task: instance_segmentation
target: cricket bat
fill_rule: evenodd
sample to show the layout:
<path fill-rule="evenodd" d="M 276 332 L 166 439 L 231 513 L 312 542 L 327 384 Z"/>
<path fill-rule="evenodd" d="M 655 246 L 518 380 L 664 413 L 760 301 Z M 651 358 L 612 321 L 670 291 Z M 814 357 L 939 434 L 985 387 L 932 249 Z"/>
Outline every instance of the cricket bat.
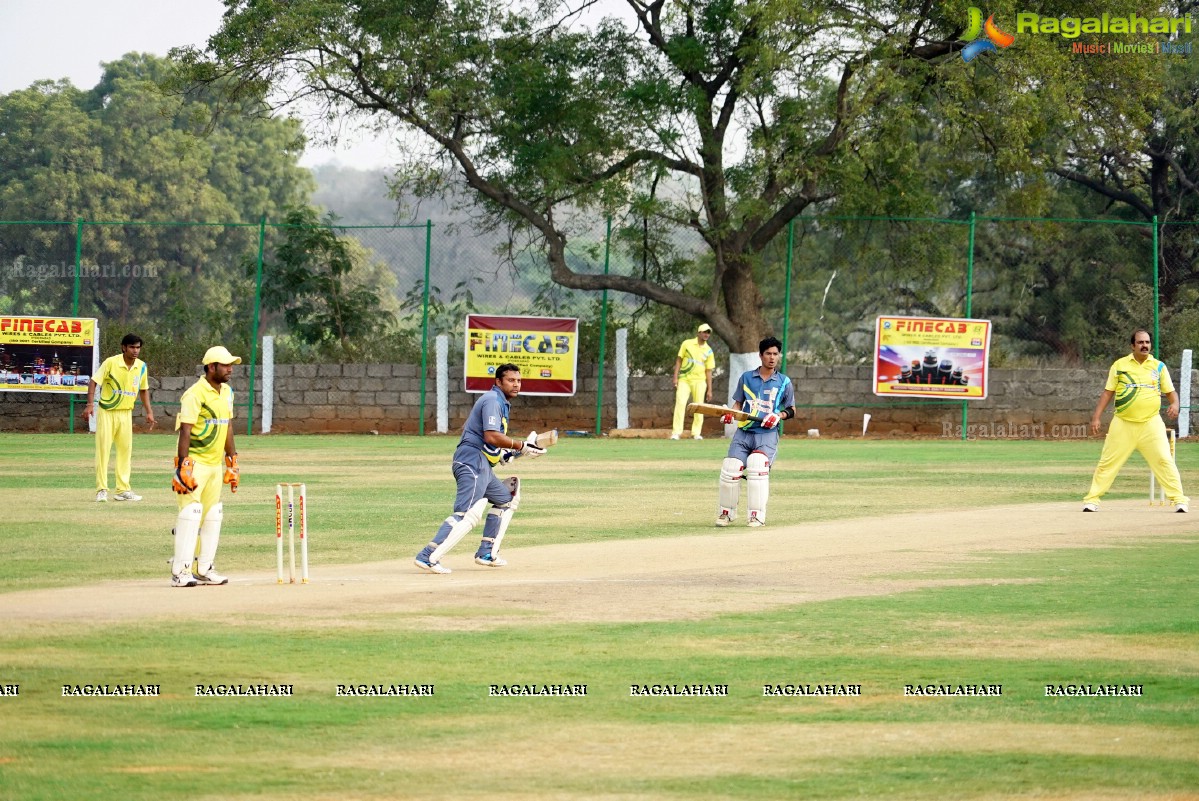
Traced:
<path fill-rule="evenodd" d="M 727 414 L 731 414 L 735 420 L 744 421 L 757 419 L 755 416 L 747 412 L 709 403 L 694 403 L 689 403 L 686 410 L 688 414 L 696 414 L 719 417 Z"/>
<path fill-rule="evenodd" d="M 551 430 L 537 433 L 536 445 L 542 449 L 546 449 L 557 444 L 558 440 L 558 429 Z"/>

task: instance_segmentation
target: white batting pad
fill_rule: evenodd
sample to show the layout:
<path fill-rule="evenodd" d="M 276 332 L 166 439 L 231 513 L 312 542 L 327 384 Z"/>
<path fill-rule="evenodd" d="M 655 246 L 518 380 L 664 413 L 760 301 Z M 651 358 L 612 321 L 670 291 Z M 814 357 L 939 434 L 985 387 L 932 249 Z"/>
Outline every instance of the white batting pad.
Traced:
<path fill-rule="evenodd" d="M 719 514 L 721 510 L 728 510 L 730 518 L 735 518 L 740 492 L 739 482 L 745 466 L 738 460 L 727 456 L 722 463 L 719 482 Z"/>
<path fill-rule="evenodd" d="M 747 457 L 746 469 L 748 510 L 751 514 L 756 513 L 759 520 L 764 523 L 766 519 L 766 509 L 769 492 L 769 464 L 765 455 L 755 451 Z"/>

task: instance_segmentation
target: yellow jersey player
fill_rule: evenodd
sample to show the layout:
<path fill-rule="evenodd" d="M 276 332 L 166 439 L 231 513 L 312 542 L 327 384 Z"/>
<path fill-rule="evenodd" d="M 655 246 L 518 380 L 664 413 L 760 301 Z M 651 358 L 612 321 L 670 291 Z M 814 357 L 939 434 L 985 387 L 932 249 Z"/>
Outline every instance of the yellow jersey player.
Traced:
<path fill-rule="evenodd" d="M 156 422 L 152 410 L 149 395 L 146 364 L 139 358 L 143 343 L 139 336 L 129 333 L 121 339 L 121 353 L 106 359 L 88 384 L 84 418 L 96 415 L 95 452 L 96 502 L 105 502 L 109 499 L 107 474 L 110 453 L 115 446 L 116 453 L 114 501 L 140 501 L 141 497 L 131 490 L 132 414 L 136 398 L 140 395 L 148 427 L 152 429 Z"/>
<path fill-rule="evenodd" d="M 230 484 L 231 491 L 236 492 L 239 484 L 239 468 L 231 422 L 233 415 L 233 392 L 228 383 L 232 373 L 232 365 L 241 363 L 240 357 L 234 356 L 223 346 L 214 346 L 203 357 L 204 376 L 184 392 L 176 424 L 178 439 L 172 486 L 177 495 L 179 510 L 174 531 L 174 556 L 172 562 L 171 587 L 190 587 L 199 584 L 223 585 L 229 581 L 214 568 L 223 514 L 221 499 L 222 483 Z"/>
<path fill-rule="evenodd" d="M 1121 468 L 1135 449 L 1142 454 L 1177 512 L 1188 513 L 1189 499 L 1184 494 L 1178 469 L 1169 452 L 1166 428 L 1160 416 L 1162 396 L 1168 398 L 1167 416 L 1177 419 L 1180 409 L 1180 402 L 1165 365 L 1151 355 L 1152 339 L 1147 331 L 1138 328 L 1131 337 L 1132 353 L 1113 363 L 1091 421 L 1091 431 L 1097 435 L 1101 426 L 1101 414 L 1110 402 L 1115 398 L 1115 411 L 1089 491 L 1084 499 L 1083 512 L 1096 512 L 1101 497 L 1107 492 Z"/>
<path fill-rule="evenodd" d="M 713 330 L 706 322 L 698 327 L 696 337 L 683 341 L 677 354 L 672 379 L 676 391 L 671 440 L 679 440 L 683 430 L 686 408 L 690 402 L 711 402 L 713 396 L 712 373 L 715 367 L 714 350 L 707 344 Z M 703 416 L 696 413 L 693 417 L 691 430 L 693 439 L 702 439 Z"/>

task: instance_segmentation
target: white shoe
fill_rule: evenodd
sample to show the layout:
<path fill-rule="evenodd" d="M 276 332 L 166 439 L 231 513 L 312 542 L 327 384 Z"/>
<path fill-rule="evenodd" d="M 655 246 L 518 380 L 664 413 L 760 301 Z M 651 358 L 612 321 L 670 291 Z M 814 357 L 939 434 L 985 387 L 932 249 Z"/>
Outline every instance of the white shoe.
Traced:
<path fill-rule="evenodd" d="M 217 572 L 214 566 L 210 566 L 209 570 L 203 573 L 197 572 L 194 576 L 198 584 L 205 585 L 224 585 L 228 583 L 228 578 Z"/>
<path fill-rule="evenodd" d="M 418 557 L 413 562 L 419 569 L 436 574 L 448 574 L 453 571 L 438 562 L 431 563 L 423 560 Z"/>
<path fill-rule="evenodd" d="M 99 503 L 107 502 L 108 498 L 107 490 L 99 490 L 96 495 L 95 501 Z"/>
<path fill-rule="evenodd" d="M 1177 513 L 1187 513 L 1189 512 L 1187 504 L 1180 503 L 1175 505 L 1174 511 Z"/>
<path fill-rule="evenodd" d="M 474 558 L 475 563 L 481 565 L 491 567 L 502 567 L 507 565 L 507 561 L 502 558 L 488 554 L 486 557 L 476 556 Z"/>
<path fill-rule="evenodd" d="M 749 514 L 749 518 L 747 522 L 747 526 L 752 527 L 764 527 L 764 521 L 759 517 L 757 512 L 751 511 Z"/>
<path fill-rule="evenodd" d="M 190 571 L 186 571 L 172 575 L 171 583 L 171 587 L 192 587 L 196 586 L 197 582 L 195 578 Z"/>
<path fill-rule="evenodd" d="M 695 440 L 702 440 L 704 439 L 702 435 L 696 435 L 692 438 Z"/>
<path fill-rule="evenodd" d="M 726 510 L 722 510 L 715 522 L 716 527 L 726 527 L 730 525 L 732 521 L 730 513 Z"/>
<path fill-rule="evenodd" d="M 129 490 L 115 494 L 113 497 L 113 501 L 138 501 L 142 500 L 142 496 L 138 495 Z"/>
<path fill-rule="evenodd" d="M 680 435 L 678 434 L 672 434 L 670 438 L 672 440 L 678 440 L 680 439 Z"/>
<path fill-rule="evenodd" d="M 1098 512 L 1098 507 L 1096 503 L 1085 503 L 1082 508 L 1082 512 Z"/>

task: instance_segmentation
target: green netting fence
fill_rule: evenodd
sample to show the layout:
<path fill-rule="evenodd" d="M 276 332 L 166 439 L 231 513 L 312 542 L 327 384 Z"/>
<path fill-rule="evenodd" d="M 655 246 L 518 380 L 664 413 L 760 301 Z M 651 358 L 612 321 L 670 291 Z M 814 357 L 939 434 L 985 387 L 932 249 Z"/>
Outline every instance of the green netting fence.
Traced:
<path fill-rule="evenodd" d="M 1195 225 L 1113 220 L 1061 220 L 971 216 L 967 219 L 800 217 L 756 257 L 765 319 L 772 321 L 790 363 L 865 364 L 873 350 L 874 319 L 883 313 L 992 319 L 994 366 L 1107 363 L 1125 349 L 1130 329 L 1150 326 L 1161 357 L 1170 360 L 1199 334 L 1199 304 L 1191 281 L 1199 239 Z M 90 221 L 0 221 L 0 313 L 66 315 L 100 318 L 103 354 L 115 353 L 120 335 L 132 329 L 145 338 L 157 372 L 195 367 L 196 356 L 215 340 L 249 354 L 250 409 L 262 335 L 280 337 L 279 361 L 320 361 L 328 352 L 289 337 L 286 311 L 264 307 L 261 285 L 289 226 L 264 219 L 245 223 Z M 378 226 L 335 225 L 336 233 L 355 242 L 353 283 L 371 288 L 392 325 L 372 346 L 340 358 L 419 362 L 426 375 L 431 341 L 444 333 L 460 346 L 466 313 L 579 316 L 581 362 L 605 363 L 612 330 L 629 326 L 639 371 L 669 370 L 679 339 L 695 328 L 691 317 L 622 292 L 576 292 L 553 284 L 543 252 L 502 235 L 432 220 L 412 225 Z M 567 250 L 567 262 L 575 272 L 635 276 L 700 295 L 710 292 L 712 254 L 695 231 L 628 219 L 604 220 L 575 233 Z"/>

